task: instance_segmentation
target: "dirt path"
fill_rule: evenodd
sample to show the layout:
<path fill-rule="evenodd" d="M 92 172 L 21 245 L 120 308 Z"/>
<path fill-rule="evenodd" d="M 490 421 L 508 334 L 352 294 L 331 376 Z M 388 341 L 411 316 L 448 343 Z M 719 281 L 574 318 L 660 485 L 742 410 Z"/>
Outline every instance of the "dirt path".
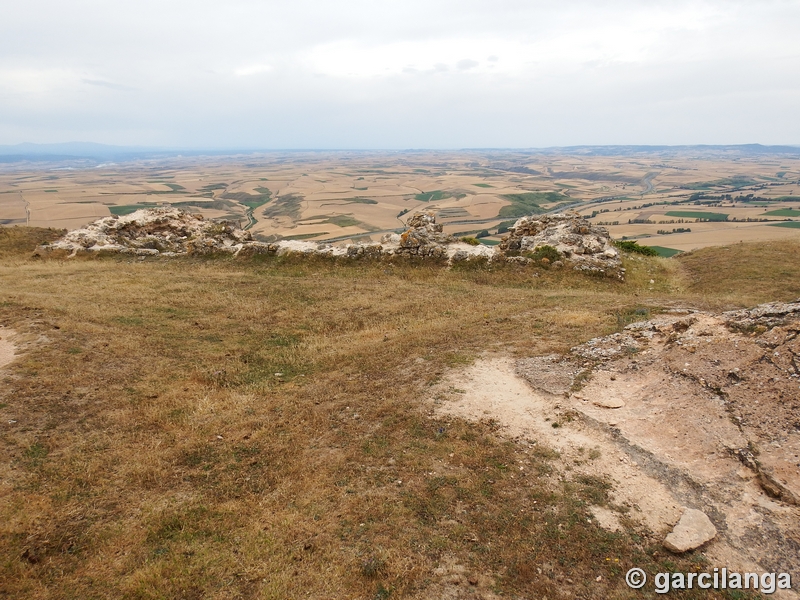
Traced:
<path fill-rule="evenodd" d="M 15 359 L 16 346 L 11 342 L 15 333 L 11 330 L 0 326 L 0 370 Z"/>
<path fill-rule="evenodd" d="M 559 451 L 559 476 L 569 478 L 582 474 L 606 477 L 613 483 L 611 506 L 622 508 L 622 512 L 605 507 L 591 507 L 599 525 L 612 531 L 620 528 L 626 517 L 665 537 L 681 516 L 684 506 L 705 511 L 718 528 L 718 536 L 702 549 L 712 563 L 742 570 L 789 571 L 797 579 L 797 557 L 781 538 L 796 538 L 797 508 L 768 497 L 758 484 L 756 475 L 723 447 L 741 448 L 741 432 L 732 424 L 723 407 L 697 401 L 688 388 L 666 385 L 655 372 L 597 372 L 589 385 L 578 393 L 557 393 L 576 372 L 564 372 L 556 357 L 542 357 L 538 365 L 497 356 L 485 357 L 466 369 L 452 372 L 434 391 L 435 412 L 474 420 L 495 419 L 506 434 L 523 444 L 542 444 Z M 793 592 L 781 598 L 799 598 Z M 615 409 L 599 405 L 622 405 Z"/>

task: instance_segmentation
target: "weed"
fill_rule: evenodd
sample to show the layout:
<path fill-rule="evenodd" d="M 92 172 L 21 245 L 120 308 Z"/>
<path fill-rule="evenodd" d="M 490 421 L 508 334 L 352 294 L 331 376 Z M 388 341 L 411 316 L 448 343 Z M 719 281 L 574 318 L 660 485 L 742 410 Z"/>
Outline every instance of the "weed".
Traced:
<path fill-rule="evenodd" d="M 28 467 L 32 469 L 41 466 L 49 452 L 47 448 L 41 444 L 37 442 L 28 447 L 24 452 L 25 461 Z"/>
<path fill-rule="evenodd" d="M 556 261 L 561 259 L 562 257 L 561 253 L 554 247 L 549 245 L 543 245 L 538 247 L 532 252 L 525 253 L 526 256 L 538 262 L 542 262 L 542 264 L 551 264 Z"/>

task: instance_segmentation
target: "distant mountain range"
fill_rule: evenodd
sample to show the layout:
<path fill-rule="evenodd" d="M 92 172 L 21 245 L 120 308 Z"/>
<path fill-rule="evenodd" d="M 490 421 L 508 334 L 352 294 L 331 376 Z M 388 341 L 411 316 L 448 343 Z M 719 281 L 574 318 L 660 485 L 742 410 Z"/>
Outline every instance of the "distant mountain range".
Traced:
<path fill-rule="evenodd" d="M 13 145 L 0 145 L 0 162 L 19 162 L 24 161 L 53 162 L 82 159 L 96 161 L 108 161 L 129 160 L 149 156 L 171 154 L 176 154 L 163 149 L 143 147 L 115 146 L 88 142 L 69 142 L 65 143 L 45 144 L 24 143 Z"/>
<path fill-rule="evenodd" d="M 87 142 L 69 142 L 65 143 L 45 144 L 24 143 L 13 145 L 0 145 L 0 163 L 85 161 L 90 162 L 123 162 L 136 159 L 207 155 L 226 156 L 283 151 L 278 149 L 185 149 L 133 146 L 118 146 Z M 740 144 L 742 145 L 593 145 L 522 149 L 481 148 L 462 149 L 469 152 L 481 151 L 500 152 L 504 151 L 527 154 L 558 154 L 619 156 L 637 154 L 683 154 L 687 153 L 753 156 L 758 155 L 800 155 L 800 146 L 783 145 Z M 285 152 L 298 152 L 298 150 L 285 150 Z"/>

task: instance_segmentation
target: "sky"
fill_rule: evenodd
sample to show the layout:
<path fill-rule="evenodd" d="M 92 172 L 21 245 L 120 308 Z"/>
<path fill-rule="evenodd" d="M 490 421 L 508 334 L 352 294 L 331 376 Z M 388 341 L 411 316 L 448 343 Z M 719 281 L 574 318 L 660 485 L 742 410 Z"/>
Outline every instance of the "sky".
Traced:
<path fill-rule="evenodd" d="M 607 0 L 345 0 L 68 0 L 3 0 L 0 21 L 0 144 L 82 141 L 159 147 L 293 149 L 523 148 L 593 144 L 800 144 L 800 0 Z"/>

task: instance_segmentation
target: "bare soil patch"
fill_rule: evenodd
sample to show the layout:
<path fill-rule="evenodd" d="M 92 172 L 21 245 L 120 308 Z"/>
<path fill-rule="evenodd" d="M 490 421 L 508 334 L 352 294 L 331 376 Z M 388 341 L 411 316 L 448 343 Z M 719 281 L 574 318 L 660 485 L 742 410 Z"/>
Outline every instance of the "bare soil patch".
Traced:
<path fill-rule="evenodd" d="M 683 506 L 704 511 L 716 526 L 719 535 L 702 549 L 712 562 L 734 568 L 789 572 L 798 577 L 800 541 L 800 423 L 798 419 L 800 304 L 766 305 L 753 310 L 718 314 L 679 311 L 627 327 L 623 332 L 578 345 L 568 357 L 550 356 L 515 361 L 501 357 L 487 357 L 447 377 L 436 391 L 436 412 L 477 421 L 491 419 L 500 423 L 505 433 L 521 443 L 542 445 L 557 450 L 565 477 L 600 477 L 612 482 L 610 505 L 591 507 L 598 524 L 612 532 L 637 521 L 663 538 L 680 518 Z"/>
<path fill-rule="evenodd" d="M 14 331 L 0 326 L 0 370 L 15 359 L 16 347 L 12 340 L 14 335 Z"/>

